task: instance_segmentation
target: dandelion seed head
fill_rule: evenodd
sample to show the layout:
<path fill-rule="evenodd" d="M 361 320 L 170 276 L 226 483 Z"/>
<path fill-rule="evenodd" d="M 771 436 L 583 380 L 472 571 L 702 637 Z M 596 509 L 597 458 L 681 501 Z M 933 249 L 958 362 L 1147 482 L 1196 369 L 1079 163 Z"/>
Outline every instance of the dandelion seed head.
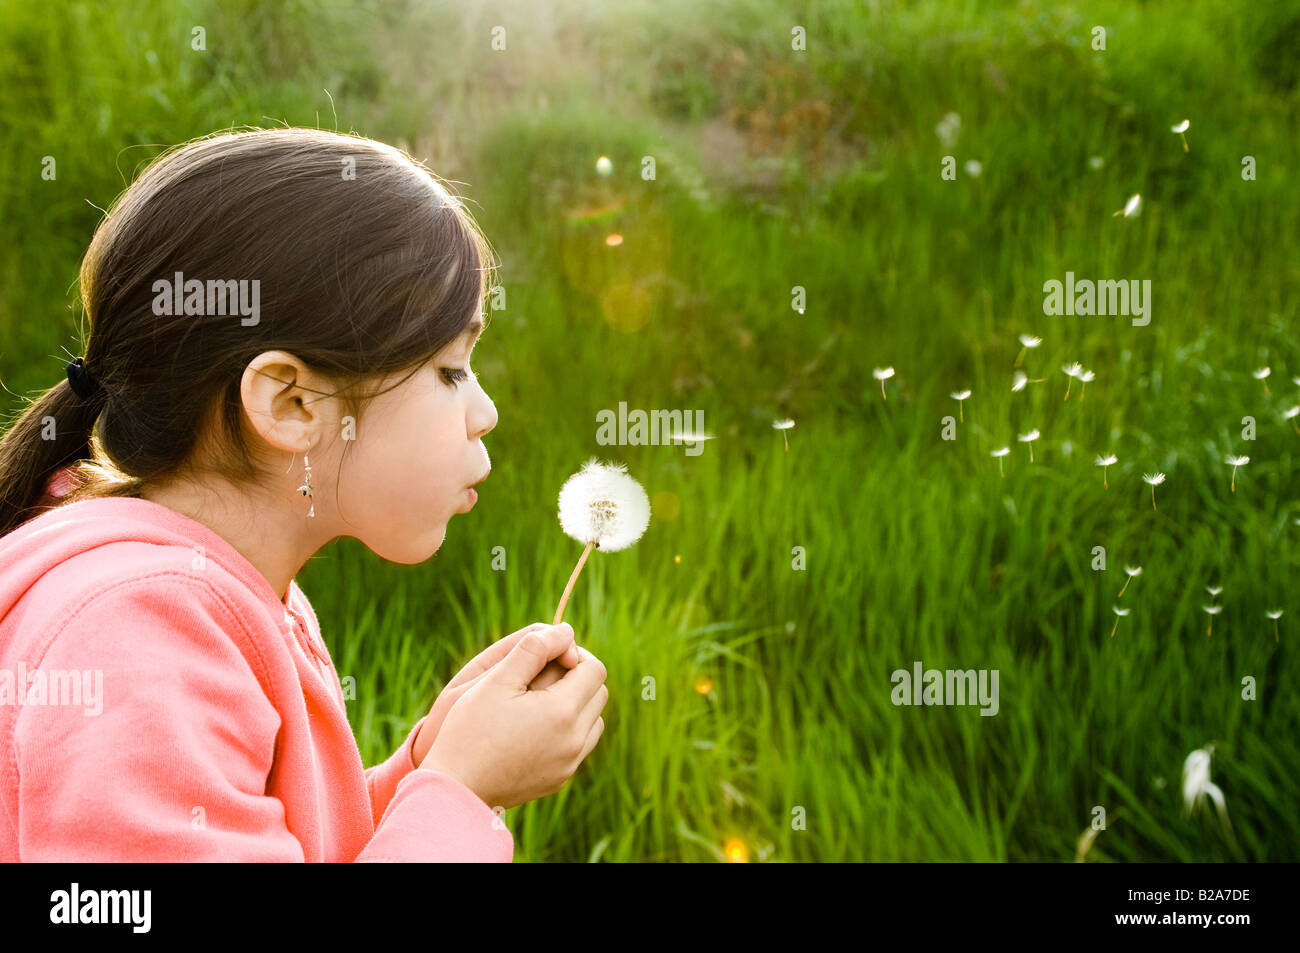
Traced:
<path fill-rule="evenodd" d="M 1219 605 L 1211 605 L 1209 606 L 1203 606 L 1203 611 L 1213 616 L 1221 612 L 1223 607 Z"/>
<path fill-rule="evenodd" d="M 1097 466 L 1105 467 L 1116 463 L 1118 458 L 1113 454 L 1106 455 L 1098 455 L 1095 462 Z"/>
<path fill-rule="evenodd" d="M 1223 587 L 1208 587 L 1207 585 L 1206 590 L 1213 598 L 1223 592 Z"/>
<path fill-rule="evenodd" d="M 1284 412 L 1283 418 L 1288 420 L 1300 416 L 1300 405 L 1296 405 Z"/>
<path fill-rule="evenodd" d="M 795 427 L 795 422 L 791 419 L 776 420 L 772 425 L 774 429 L 785 430 Z"/>
<path fill-rule="evenodd" d="M 1040 438 L 1040 433 L 1038 429 L 1033 429 L 1027 433 L 1018 436 L 1019 441 L 1028 443 Z"/>
<path fill-rule="evenodd" d="M 1004 447 L 995 450 L 991 452 L 991 456 L 998 457 L 1002 457 L 1007 455 L 1011 452 L 1009 447 Z"/>
<path fill-rule="evenodd" d="M 1019 340 L 1024 347 L 1031 349 L 1038 347 L 1042 343 L 1042 339 L 1038 336 L 1027 334 L 1019 334 Z"/>
<path fill-rule="evenodd" d="M 1162 484 L 1165 481 L 1166 475 L 1162 472 L 1148 474 L 1144 473 L 1143 480 L 1150 485 L 1155 486 Z"/>
<path fill-rule="evenodd" d="M 1134 194 L 1127 202 L 1123 210 L 1123 216 L 1127 218 L 1134 217 L 1140 213 L 1141 205 L 1141 198 L 1140 194 Z"/>
<path fill-rule="evenodd" d="M 970 397 L 972 392 L 970 389 L 960 391 L 952 392 L 950 396 L 954 399 L 961 401 Z"/>
<path fill-rule="evenodd" d="M 1012 390 L 1013 392 L 1017 392 L 1023 389 L 1026 385 L 1028 381 L 1027 375 L 1020 371 L 1016 371 L 1014 375 L 1014 380 Z"/>
<path fill-rule="evenodd" d="M 1272 620 L 1278 620 L 1283 614 L 1283 610 L 1279 608 L 1279 609 L 1266 610 L 1266 616 Z"/>
<path fill-rule="evenodd" d="M 1185 118 L 1182 122 L 1171 127 L 1171 131 L 1175 133 L 1185 133 L 1190 126 L 1190 120 Z"/>
<path fill-rule="evenodd" d="M 1077 376 L 1084 383 L 1090 382 L 1095 379 L 1095 373 L 1091 370 L 1086 370 Z"/>
<path fill-rule="evenodd" d="M 1230 455 L 1225 458 L 1227 463 L 1235 467 L 1244 466 L 1250 462 L 1250 456 L 1234 456 Z"/>
<path fill-rule="evenodd" d="M 894 376 L 895 371 L 893 367 L 879 368 L 875 368 L 873 371 L 873 375 L 877 381 L 882 381 Z"/>
<path fill-rule="evenodd" d="M 1135 577 L 1141 574 L 1143 570 L 1141 566 L 1126 566 L 1125 569 L 1126 574 L 1131 577 Z"/>
<path fill-rule="evenodd" d="M 1071 364 L 1062 366 L 1062 371 L 1068 376 L 1075 378 L 1079 377 L 1083 370 L 1082 364 L 1075 362 Z"/>
<path fill-rule="evenodd" d="M 566 481 L 559 493 L 559 516 L 563 533 L 584 544 L 595 542 L 599 549 L 607 552 L 625 549 L 637 541 L 645 531 L 651 516 L 649 499 L 641 485 L 626 473 L 626 467 L 621 464 L 603 464 L 593 458 Z"/>
<path fill-rule="evenodd" d="M 1121 608 L 1117 606 L 1113 606 L 1112 611 L 1118 616 L 1125 616 L 1129 614 L 1131 610 L 1126 608 Z"/>
<path fill-rule="evenodd" d="M 1270 376 L 1271 372 L 1271 368 L 1266 366 L 1253 371 L 1253 377 L 1258 380 L 1262 380 Z"/>

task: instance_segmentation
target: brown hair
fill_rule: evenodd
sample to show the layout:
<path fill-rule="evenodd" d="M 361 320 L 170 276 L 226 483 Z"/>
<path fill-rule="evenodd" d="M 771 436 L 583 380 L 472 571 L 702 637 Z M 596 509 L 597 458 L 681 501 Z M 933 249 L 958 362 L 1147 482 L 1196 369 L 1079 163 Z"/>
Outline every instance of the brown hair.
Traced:
<path fill-rule="evenodd" d="M 368 400 L 399 385 L 479 319 L 497 262 L 486 237 L 442 180 L 407 153 L 373 140 L 305 127 L 226 132 L 174 147 L 155 160 L 117 200 L 97 230 L 80 268 L 80 297 L 88 325 L 84 366 L 101 387 L 91 398 L 77 397 L 65 376 L 22 412 L 0 440 L 0 536 L 42 511 L 46 484 L 56 470 L 75 463 L 73 490 L 63 502 L 101 496 L 137 496 L 144 487 L 193 469 L 200 435 L 216 440 L 210 470 L 238 483 L 258 477 L 241 422 L 240 380 L 248 363 L 263 350 L 287 350 L 340 387 L 332 392 L 358 421 Z M 154 282 L 177 274 L 203 281 L 259 280 L 260 320 L 247 326 L 238 314 L 156 315 Z M 406 377 L 379 391 L 362 394 L 359 385 L 409 369 Z"/>

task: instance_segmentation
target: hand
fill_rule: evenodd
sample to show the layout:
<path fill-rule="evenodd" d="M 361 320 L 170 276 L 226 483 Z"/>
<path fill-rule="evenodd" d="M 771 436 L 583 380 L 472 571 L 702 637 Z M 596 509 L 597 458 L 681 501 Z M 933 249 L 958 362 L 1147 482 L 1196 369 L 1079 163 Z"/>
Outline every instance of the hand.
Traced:
<path fill-rule="evenodd" d="M 423 723 L 413 746 L 414 767 L 418 767 L 427 755 L 449 710 L 462 695 L 498 663 L 507 656 L 521 638 L 535 630 L 552 628 L 548 624 L 537 622 L 508 635 L 489 646 L 463 667 L 445 687 L 433 704 Z M 549 663 L 529 686 L 529 690 L 541 690 L 558 680 L 565 671 L 576 666 L 581 658 L 575 644 L 571 644 L 564 654 Z"/>
<path fill-rule="evenodd" d="M 594 655 L 579 648 L 580 662 L 546 690 L 528 690 L 549 662 L 562 657 L 572 646 L 572 627 L 562 624 L 531 632 L 519 640 L 508 656 L 476 680 L 451 709 L 419 769 L 435 771 L 460 782 L 491 807 L 509 808 L 560 791 L 598 742 L 605 726 L 600 714 L 608 698 L 605 667 Z"/>

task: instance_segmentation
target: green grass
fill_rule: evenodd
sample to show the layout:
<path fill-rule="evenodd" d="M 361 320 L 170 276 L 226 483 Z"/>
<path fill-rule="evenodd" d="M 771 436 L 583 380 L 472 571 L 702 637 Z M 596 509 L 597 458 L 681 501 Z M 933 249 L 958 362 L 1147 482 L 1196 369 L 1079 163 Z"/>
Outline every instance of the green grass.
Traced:
<path fill-rule="evenodd" d="M 329 87 L 342 127 L 407 145 L 464 187 L 501 257 L 508 298 L 476 351 L 480 377 L 501 415 L 487 442 L 495 469 L 473 514 L 453 522 L 440 554 L 421 567 L 387 565 L 350 539 L 321 552 L 301 572 L 340 673 L 357 681 L 349 712 L 366 764 L 387 756 L 462 663 L 493 639 L 551 614 L 581 548 L 559 532 L 554 495 L 589 454 L 624 461 L 655 500 L 655 518 L 635 548 L 590 559 L 565 616 L 609 670 L 605 736 L 566 790 L 508 812 L 519 860 L 715 860 L 733 836 L 766 860 L 1070 860 L 1097 804 L 1109 815 L 1090 861 L 1300 860 L 1300 709 L 1295 700 L 1300 439 L 1280 415 L 1299 398 L 1300 207 L 1294 192 L 1300 22 L 1283 3 L 997 4 L 819 5 L 815 14 L 756 1 L 701 22 L 680 3 L 570 9 L 551 33 L 525 15 L 494 9 L 464 23 L 419 3 L 394 13 L 330 4 L 328 17 L 244 3 L 258 31 L 227 24 L 232 49 L 194 64 L 179 53 L 151 73 L 134 37 L 184 39 L 217 8 L 132 4 L 128 30 L 106 28 L 102 4 L 81 4 L 96 40 L 90 65 L 62 51 L 68 32 L 32 12 L 0 18 L 0 92 L 8 173 L 0 182 L 0 375 L 15 394 L 55 383 L 74 323 L 55 322 L 98 213 L 121 186 L 114 159 L 127 144 L 176 141 L 236 123 L 315 125 Z M 595 414 L 624 400 L 633 408 L 702 408 L 713 439 L 695 458 L 674 447 L 598 447 Z M 1044 315 L 1042 283 L 1075 276 L 1152 280 L 1153 321 Z M 999 670 L 1001 711 L 892 705 L 891 671 L 925 667 Z M 1208 819 L 1181 815 L 1180 770 L 1187 752 L 1211 742 L 1239 848 Z M 979 159 L 983 175 L 942 181 L 936 123 L 948 111 L 963 117 L 956 162 Z M 1044 336 L 1024 368 L 1048 382 L 1010 393 L 1020 331 Z M 1061 365 L 1077 359 L 1097 372 L 1084 401 L 1065 401 Z M 1121 602 L 1132 610 L 1109 639 L 1125 563 L 1144 566 Z M 960 388 L 972 388 L 955 441 L 940 438 Z M 487 52 L 487 29 L 505 22 L 513 55 Z M 1212 639 L 1205 635 L 1208 584 L 1223 586 Z M 31 172 L 48 153 L 62 156 L 57 186 Z M 619 203 L 602 221 L 572 220 L 565 211 Z M 1225 453 L 1250 454 L 1231 494 Z M 1112 217 L 1134 191 L 1145 199 L 1139 218 Z M 748 136 L 755 159 L 704 130 Z M 1142 471 L 1166 471 L 1154 511 Z M 789 51 L 793 23 L 808 28 L 808 54 Z M 1105 491 L 1094 454 L 1118 453 Z M 1016 434 L 1040 428 L 1032 465 Z M 1190 116 L 1189 153 L 1167 128 Z M 788 453 L 770 422 L 794 417 Z M 807 288 L 807 313 L 790 310 L 791 286 Z M 1088 47 L 1096 24 L 1109 28 L 1105 53 Z M 895 366 L 883 400 L 872 367 Z M 1284 607 L 1278 644 L 1263 610 Z M 600 154 L 616 163 L 609 180 L 591 172 Z M 1256 157 L 1258 179 L 1242 181 L 1241 156 Z M 657 179 L 639 178 L 643 155 L 657 157 Z M 988 451 L 1009 443 L 1005 479 Z M 1250 371 L 1269 364 L 1271 397 Z M 807 569 L 792 570 L 793 546 L 806 548 Z M 1242 700 L 1244 677 L 1257 680 L 1258 700 Z M 507 569 L 490 568 L 495 546 L 506 547 Z M 95 119 L 100 87 L 114 111 Z"/>

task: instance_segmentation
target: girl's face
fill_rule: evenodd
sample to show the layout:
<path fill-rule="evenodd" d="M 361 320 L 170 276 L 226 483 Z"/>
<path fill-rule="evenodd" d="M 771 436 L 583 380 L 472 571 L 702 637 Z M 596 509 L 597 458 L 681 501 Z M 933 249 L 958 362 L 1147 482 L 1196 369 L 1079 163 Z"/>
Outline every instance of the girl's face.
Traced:
<path fill-rule="evenodd" d="M 497 425 L 496 408 L 470 369 L 470 357 L 482 325 L 475 325 L 402 384 L 373 400 L 355 426 L 355 445 L 346 453 L 340 476 L 336 513 L 347 535 L 354 535 L 381 558 L 408 565 L 427 560 L 440 548 L 452 515 L 468 512 L 473 503 L 469 487 L 487 475 L 491 462 L 481 439 Z"/>

